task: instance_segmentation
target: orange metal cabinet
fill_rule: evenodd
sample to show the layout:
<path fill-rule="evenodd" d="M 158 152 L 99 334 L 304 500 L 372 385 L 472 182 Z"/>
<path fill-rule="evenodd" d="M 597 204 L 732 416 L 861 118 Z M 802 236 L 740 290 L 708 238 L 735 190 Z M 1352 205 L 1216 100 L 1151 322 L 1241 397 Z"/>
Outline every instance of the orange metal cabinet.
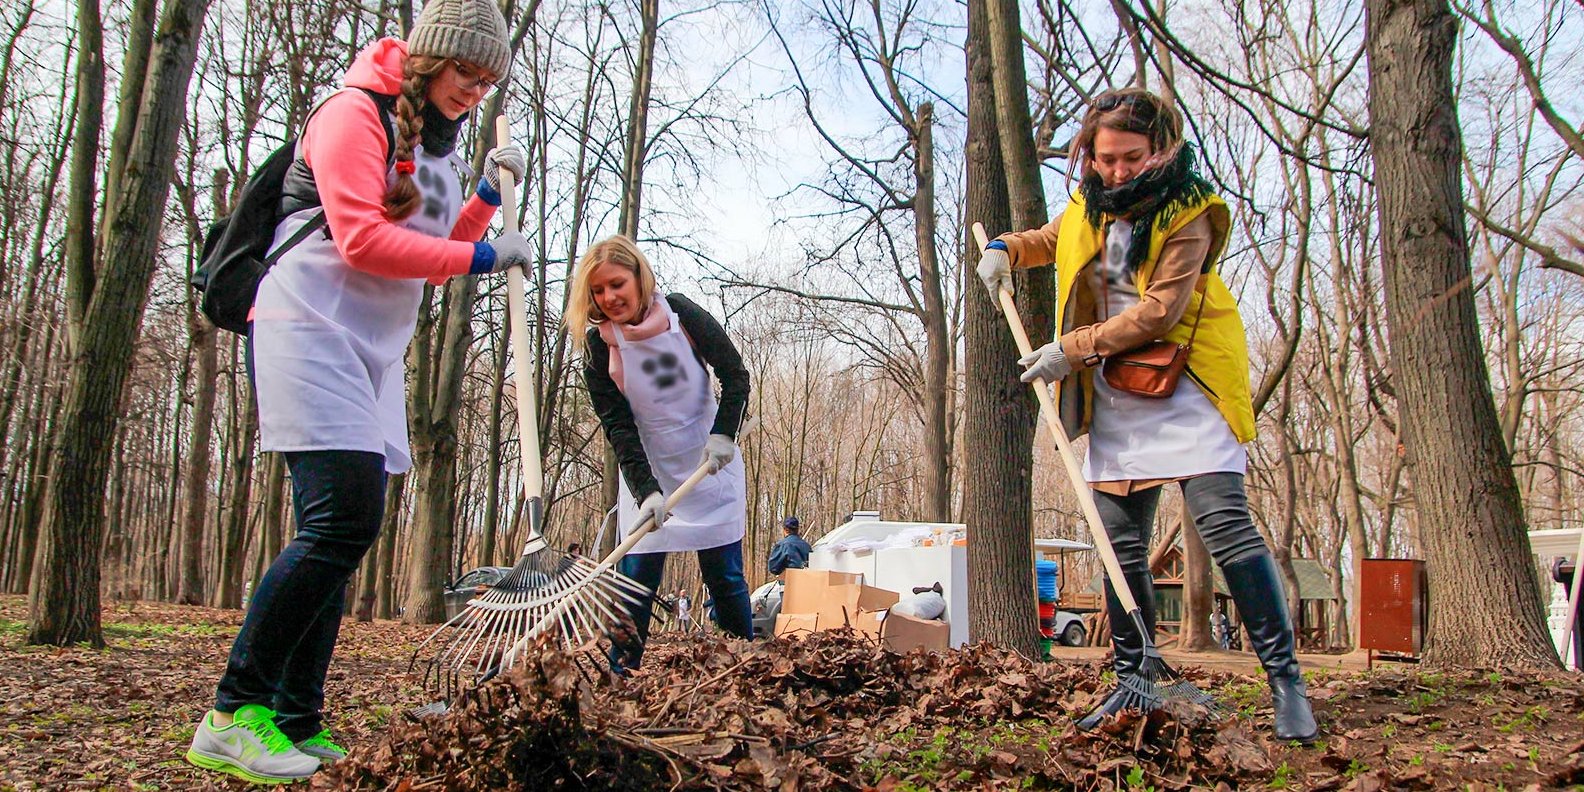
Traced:
<path fill-rule="evenodd" d="M 1362 563 L 1361 578 L 1359 582 L 1360 634 L 1360 648 L 1370 650 L 1372 661 L 1374 651 L 1417 655 L 1422 652 L 1428 613 L 1427 578 L 1425 561 L 1409 559 L 1364 559 Z"/>

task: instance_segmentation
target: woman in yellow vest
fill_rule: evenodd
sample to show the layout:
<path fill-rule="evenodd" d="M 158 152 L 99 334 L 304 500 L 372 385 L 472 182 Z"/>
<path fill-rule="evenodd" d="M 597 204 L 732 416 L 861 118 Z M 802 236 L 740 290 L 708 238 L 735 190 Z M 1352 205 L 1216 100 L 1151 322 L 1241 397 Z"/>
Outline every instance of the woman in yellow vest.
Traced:
<path fill-rule="evenodd" d="M 1169 103 L 1141 88 L 1103 92 L 1088 110 L 1072 148 L 1083 179 L 1062 216 L 1040 229 L 1003 235 L 986 246 L 977 270 L 992 295 L 1011 286 L 1012 270 L 1056 265 L 1059 337 L 1023 359 L 1023 380 L 1057 383 L 1064 422 L 1073 437 L 1088 431 L 1090 441 L 1083 467 L 1127 582 L 1153 631 L 1155 598 L 1146 555 L 1162 484 L 1176 482 L 1208 550 L 1222 570 L 1241 619 L 1267 673 L 1275 708 L 1274 731 L 1280 740 L 1313 741 L 1317 729 L 1296 658 L 1294 635 L 1274 559 L 1250 518 L 1245 491 L 1246 444 L 1255 436 L 1244 331 L 1235 299 L 1215 270 L 1230 233 L 1229 209 L 1196 172 L 1193 149 L 1182 137 L 1182 118 Z M 1122 376 L 1118 356 L 1158 340 L 1189 346 L 1186 368 L 1169 397 L 1139 395 L 1140 386 Z M 1138 671 L 1143 642 L 1106 581 L 1115 668 L 1120 675 Z M 1123 697 L 1115 692 L 1078 724 L 1088 730 L 1121 708 Z"/>

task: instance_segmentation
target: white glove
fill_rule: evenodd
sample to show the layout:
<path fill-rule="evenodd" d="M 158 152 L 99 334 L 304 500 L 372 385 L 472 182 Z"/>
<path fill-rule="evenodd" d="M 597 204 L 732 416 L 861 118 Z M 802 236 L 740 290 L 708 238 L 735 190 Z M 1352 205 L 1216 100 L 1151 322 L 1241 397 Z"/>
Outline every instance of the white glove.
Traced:
<path fill-rule="evenodd" d="M 1018 360 L 1027 370 L 1019 376 L 1022 382 L 1031 383 L 1037 380 L 1042 380 L 1047 383 L 1055 383 L 1060 381 L 1071 372 L 1071 367 L 1063 351 L 1059 338 L 1043 346 Z"/>
<path fill-rule="evenodd" d="M 989 243 L 982 252 L 980 260 L 976 268 L 977 273 L 989 291 L 992 302 L 999 306 L 999 290 L 1004 289 L 1010 293 L 1014 292 L 1009 258 L 1004 242 L 996 240 Z"/>
<path fill-rule="evenodd" d="M 502 147 L 494 148 L 486 155 L 483 168 L 483 176 L 493 190 L 498 194 L 500 190 L 500 172 L 503 167 L 513 174 L 515 185 L 522 185 L 526 167 L 525 157 L 520 149 L 512 143 Z"/>
<path fill-rule="evenodd" d="M 647 516 L 652 516 L 654 524 L 654 530 L 660 530 L 667 516 L 666 500 L 663 494 L 656 492 L 646 497 L 638 507 L 638 514 L 640 521 Z"/>
<path fill-rule="evenodd" d="M 495 252 L 495 261 L 491 273 L 499 273 L 504 271 L 509 267 L 518 266 L 526 269 L 531 260 L 531 250 L 527 239 L 519 232 L 505 232 L 488 243 Z"/>
<path fill-rule="evenodd" d="M 700 464 L 708 467 L 710 474 L 717 473 L 733 460 L 737 453 L 737 446 L 731 438 L 722 434 L 711 434 L 708 438 Z"/>

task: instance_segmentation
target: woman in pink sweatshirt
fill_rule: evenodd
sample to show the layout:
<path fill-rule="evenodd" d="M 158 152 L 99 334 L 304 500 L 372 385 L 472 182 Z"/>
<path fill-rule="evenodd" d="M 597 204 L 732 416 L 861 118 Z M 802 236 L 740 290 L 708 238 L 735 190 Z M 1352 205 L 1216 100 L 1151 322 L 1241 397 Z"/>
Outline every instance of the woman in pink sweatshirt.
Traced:
<path fill-rule="evenodd" d="M 303 779 L 346 752 L 333 742 L 323 718 L 324 681 L 337 635 L 346 584 L 380 530 L 386 477 L 411 468 L 405 417 L 404 355 L 415 328 L 424 282 L 440 283 L 450 276 L 488 273 L 527 263 L 529 245 L 517 232 L 480 242 L 499 203 L 500 170 L 524 174 L 523 154 L 510 145 L 490 152 L 480 181 L 454 150 L 465 118 L 507 74 L 511 57 L 505 21 L 493 0 L 429 0 L 406 41 L 385 38 L 362 50 L 345 77 L 345 85 L 312 113 L 286 181 L 276 247 L 322 215 L 325 223 L 285 252 L 260 284 L 252 316 L 249 363 L 259 402 L 262 449 L 284 453 L 291 474 L 297 533 L 257 585 L 217 690 L 216 703 L 199 724 L 186 758 L 197 765 L 263 783 Z"/>

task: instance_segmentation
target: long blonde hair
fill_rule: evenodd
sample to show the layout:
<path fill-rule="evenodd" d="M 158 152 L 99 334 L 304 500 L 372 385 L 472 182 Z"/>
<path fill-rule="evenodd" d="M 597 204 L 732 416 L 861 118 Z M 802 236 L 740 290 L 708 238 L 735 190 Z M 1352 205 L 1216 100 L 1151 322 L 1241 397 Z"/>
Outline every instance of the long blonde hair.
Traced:
<path fill-rule="evenodd" d="M 563 321 L 574 347 L 580 352 L 586 351 L 586 332 L 589 327 L 607 320 L 593 299 L 590 283 L 594 271 L 604 264 L 615 264 L 625 269 L 637 279 L 639 291 L 640 317 L 652 302 L 656 291 L 656 280 L 650 265 L 633 240 L 623 235 L 614 235 L 592 245 L 578 263 L 570 284 Z"/>

